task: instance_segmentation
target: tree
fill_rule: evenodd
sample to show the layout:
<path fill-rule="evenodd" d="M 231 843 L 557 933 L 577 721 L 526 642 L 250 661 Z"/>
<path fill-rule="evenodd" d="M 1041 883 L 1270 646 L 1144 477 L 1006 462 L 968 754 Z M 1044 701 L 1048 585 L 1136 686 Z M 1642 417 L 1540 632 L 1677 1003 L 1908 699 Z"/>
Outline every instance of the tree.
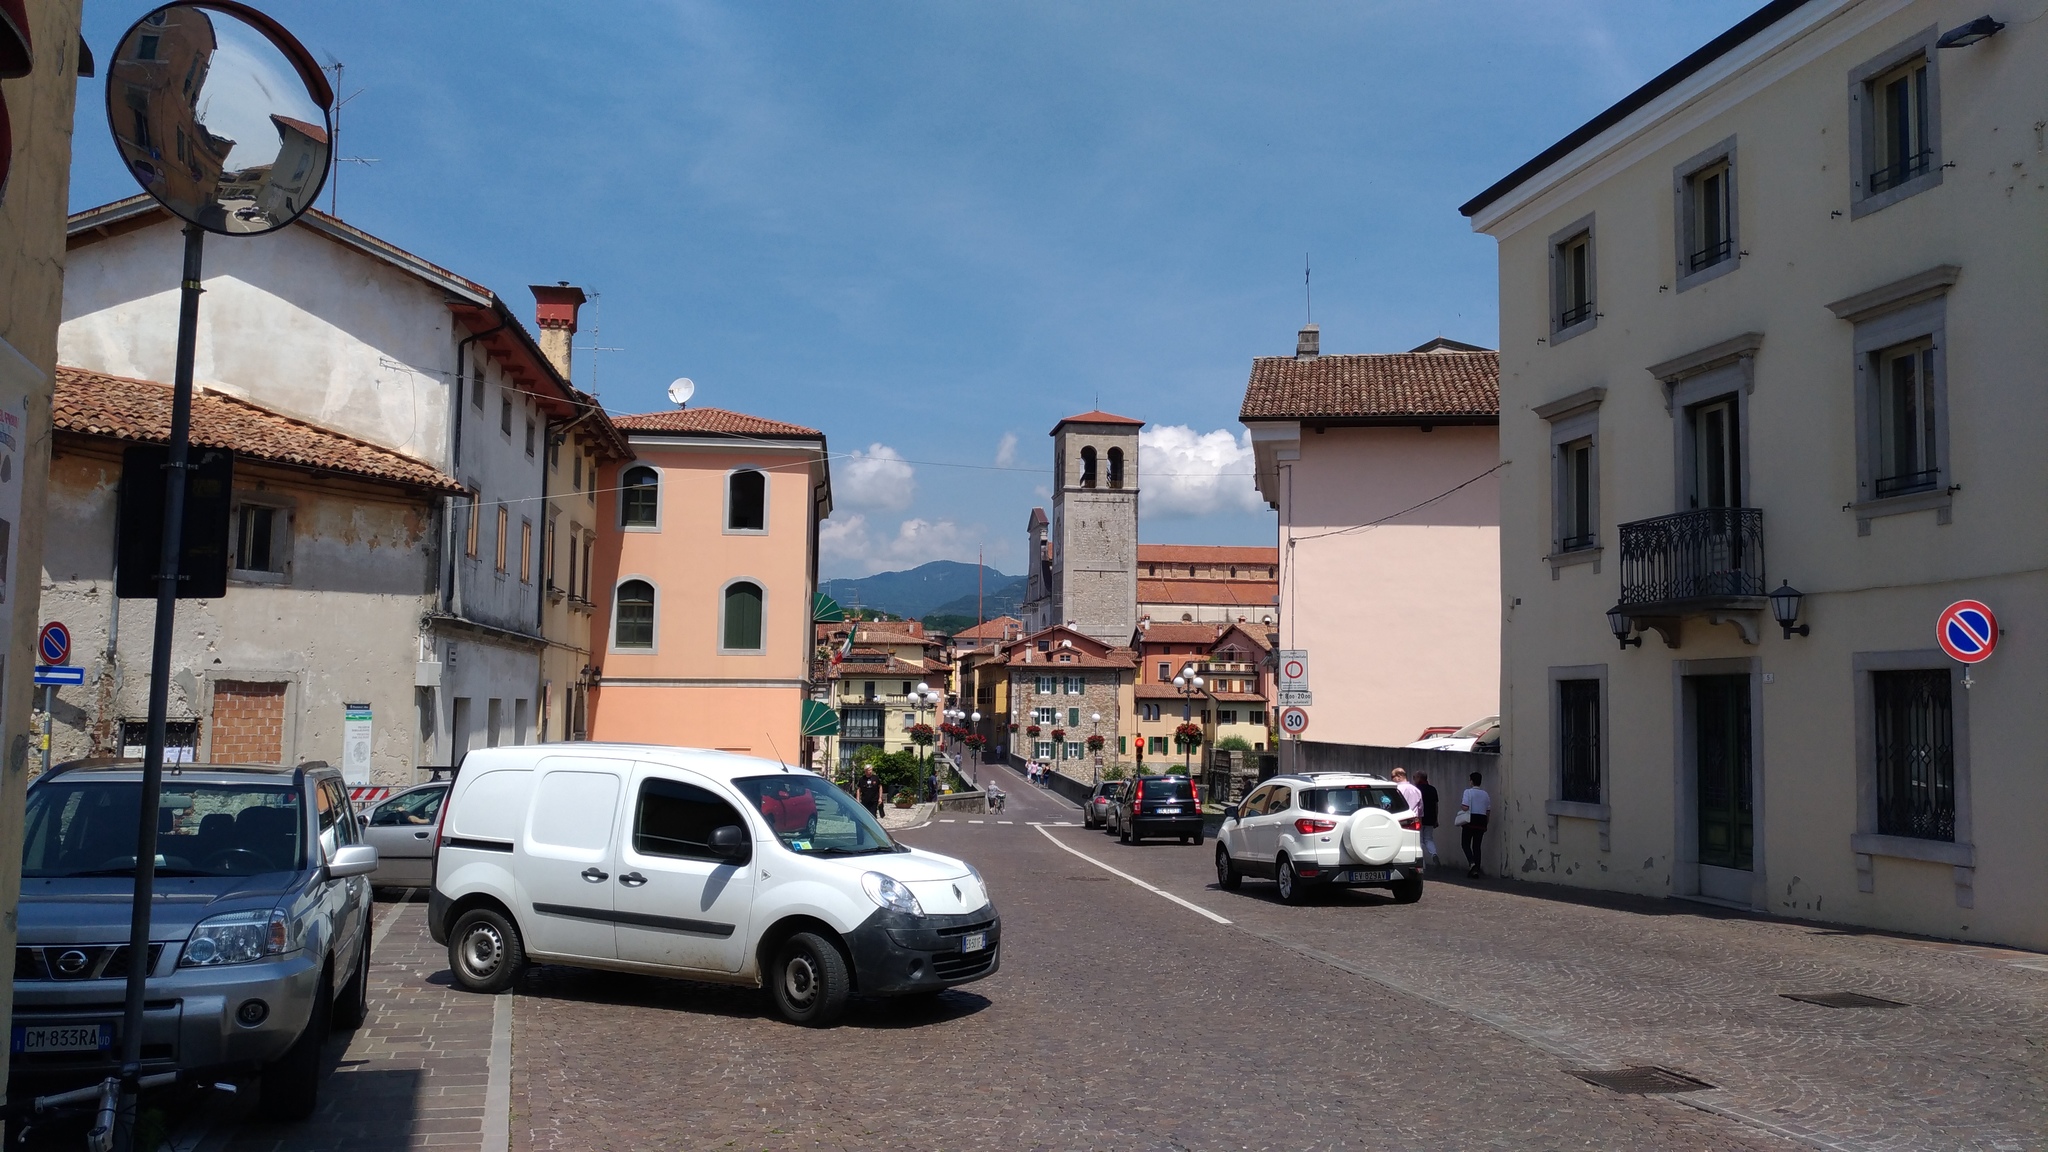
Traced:
<path fill-rule="evenodd" d="M 1236 735 L 1222 737 L 1214 743 L 1213 748 L 1220 751 L 1253 751 L 1252 745 L 1244 737 Z"/>

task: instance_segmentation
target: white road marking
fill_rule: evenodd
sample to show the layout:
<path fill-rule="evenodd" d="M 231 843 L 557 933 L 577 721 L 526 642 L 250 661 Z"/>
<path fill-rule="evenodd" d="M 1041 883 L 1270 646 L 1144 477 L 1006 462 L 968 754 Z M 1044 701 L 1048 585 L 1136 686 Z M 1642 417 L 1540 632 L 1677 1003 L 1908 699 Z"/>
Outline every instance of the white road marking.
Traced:
<path fill-rule="evenodd" d="M 1228 925 L 1232 924 L 1231 920 L 1107 864 L 1062 842 L 1044 827 L 1040 826 L 1038 830 L 1055 846 L 1137 886 L 1154 893 L 1201 915 L 1219 924 Z"/>
<path fill-rule="evenodd" d="M 966 822 L 973 824 L 983 824 L 987 821 L 978 819 L 971 819 Z"/>
<path fill-rule="evenodd" d="M 1003 825 L 1012 825 L 1016 822 L 1009 820 L 999 820 L 995 823 Z"/>
<path fill-rule="evenodd" d="M 944 823 L 950 823 L 957 822 L 956 818 L 942 818 L 937 822 Z"/>

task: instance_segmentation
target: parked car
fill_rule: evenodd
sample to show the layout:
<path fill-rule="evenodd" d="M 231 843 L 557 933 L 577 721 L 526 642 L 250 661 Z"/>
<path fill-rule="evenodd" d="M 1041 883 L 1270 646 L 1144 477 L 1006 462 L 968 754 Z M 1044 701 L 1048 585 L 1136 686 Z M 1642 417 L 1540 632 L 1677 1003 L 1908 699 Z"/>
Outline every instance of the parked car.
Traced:
<path fill-rule="evenodd" d="M 1397 902 L 1414 903 L 1422 897 L 1421 813 L 1411 810 L 1394 782 L 1348 772 L 1276 776 L 1261 785 L 1226 816 L 1217 837 L 1215 860 L 1220 887 L 1235 891 L 1247 875 L 1275 880 L 1283 902 L 1301 904 L 1316 887 L 1373 887 L 1389 889 Z"/>
<path fill-rule="evenodd" d="M 1118 795 L 1112 817 L 1120 841 L 1127 844 L 1140 842 L 1147 836 L 1178 836 L 1182 844 L 1202 842 L 1204 832 L 1198 787 L 1191 777 L 1183 775 L 1140 775 L 1124 782 L 1126 786 Z"/>
<path fill-rule="evenodd" d="M 1084 827 L 1090 829 L 1107 827 L 1109 816 L 1115 802 L 1115 795 L 1122 785 L 1123 781 L 1102 781 L 1095 785 L 1090 795 L 1083 803 Z"/>
<path fill-rule="evenodd" d="M 1447 735 L 1427 736 L 1406 746 L 1410 748 L 1489 753 L 1498 754 L 1500 741 L 1500 718 L 1495 714 L 1474 722 Z"/>
<path fill-rule="evenodd" d="M 142 1073 L 260 1071 L 260 1108 L 271 1119 L 300 1119 L 313 1112 L 322 1075 L 321 1050 L 331 1025 L 354 1029 L 366 1018 L 371 896 L 368 876 L 377 866 L 376 849 L 362 843 L 343 778 L 335 769 L 188 765 L 165 775 L 155 814 L 160 834 L 142 1047 Z M 126 764 L 55 770 L 27 788 L 12 1039 L 14 1087 L 52 1081 L 87 1083 L 119 1071 L 118 1035 L 127 973 L 141 771 Z"/>
<path fill-rule="evenodd" d="M 1427 740 L 1435 737 L 1452 735 L 1460 729 L 1458 725 L 1439 725 L 1426 727 L 1418 737 L 1418 741 Z"/>
<path fill-rule="evenodd" d="M 492 994 L 507 988 L 530 960 L 767 988 L 777 1012 L 792 1023 L 824 1027 L 837 1021 L 855 987 L 864 997 L 927 994 L 988 977 L 999 967 L 1001 923 L 979 872 L 962 861 L 897 844 L 849 794 L 813 773 L 766 760 L 703 750 L 581 743 L 487 749 L 470 752 L 442 810 L 428 922 L 434 940 L 448 946 L 452 976 L 465 989 Z"/>
<path fill-rule="evenodd" d="M 389 796 L 358 816 L 364 840 L 378 850 L 378 867 L 369 880 L 374 887 L 429 887 L 432 882 L 434 826 L 449 786 L 443 781 L 420 785 Z"/>

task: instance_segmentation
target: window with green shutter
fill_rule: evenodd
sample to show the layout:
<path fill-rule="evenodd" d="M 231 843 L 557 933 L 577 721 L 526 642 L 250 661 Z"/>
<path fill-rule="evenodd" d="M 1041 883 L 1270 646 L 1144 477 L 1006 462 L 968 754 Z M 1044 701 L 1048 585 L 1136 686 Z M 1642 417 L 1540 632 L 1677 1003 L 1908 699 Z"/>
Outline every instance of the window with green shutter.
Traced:
<path fill-rule="evenodd" d="M 722 648 L 729 651 L 758 651 L 763 647 L 762 636 L 763 592 L 758 584 L 742 581 L 727 586 L 724 596 L 724 621 L 722 631 Z"/>

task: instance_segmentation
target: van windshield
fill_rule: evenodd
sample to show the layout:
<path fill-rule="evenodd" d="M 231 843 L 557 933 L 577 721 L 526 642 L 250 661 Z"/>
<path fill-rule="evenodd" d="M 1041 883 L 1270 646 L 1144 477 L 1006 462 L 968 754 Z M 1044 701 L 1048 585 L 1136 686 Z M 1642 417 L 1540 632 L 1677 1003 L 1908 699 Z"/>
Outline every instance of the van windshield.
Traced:
<path fill-rule="evenodd" d="M 761 813 L 786 849 L 806 855 L 839 856 L 890 853 L 904 850 L 890 839 L 877 821 L 850 795 L 832 783 L 810 774 L 787 773 L 735 779 L 734 784 Z"/>
<path fill-rule="evenodd" d="M 282 786 L 199 784 L 166 781 L 159 799 L 157 874 L 169 876 L 243 876 L 300 869 L 303 856 L 304 822 L 297 790 Z M 140 783 L 59 778 L 29 790 L 25 816 L 23 875 L 35 878 L 130 875 L 134 872 Z"/>

